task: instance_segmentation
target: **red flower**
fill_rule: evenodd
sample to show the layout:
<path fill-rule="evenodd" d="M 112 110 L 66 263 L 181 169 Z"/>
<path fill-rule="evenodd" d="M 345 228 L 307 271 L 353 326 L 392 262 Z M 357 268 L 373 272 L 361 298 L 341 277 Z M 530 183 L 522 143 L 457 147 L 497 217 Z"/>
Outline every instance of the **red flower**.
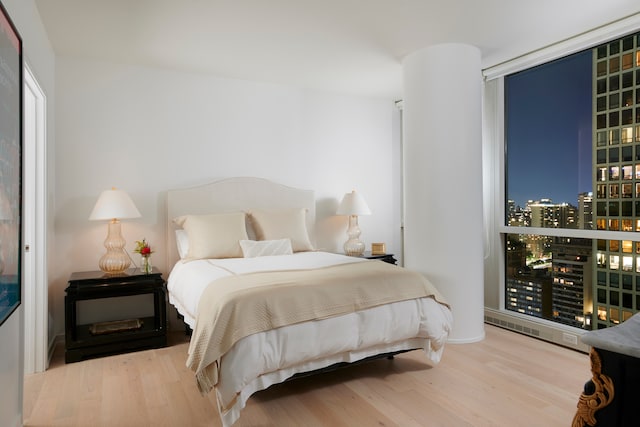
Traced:
<path fill-rule="evenodd" d="M 134 250 L 134 252 L 138 253 L 144 256 L 150 255 L 150 254 L 154 252 L 152 251 L 149 245 L 146 241 L 146 239 L 141 240 L 143 241 L 136 241 L 136 247 Z"/>

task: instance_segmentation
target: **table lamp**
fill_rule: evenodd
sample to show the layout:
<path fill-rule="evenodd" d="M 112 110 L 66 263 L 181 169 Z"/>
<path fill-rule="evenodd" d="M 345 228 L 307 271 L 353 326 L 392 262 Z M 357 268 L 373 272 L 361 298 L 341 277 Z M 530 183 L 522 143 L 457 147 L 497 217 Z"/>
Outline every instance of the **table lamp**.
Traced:
<path fill-rule="evenodd" d="M 106 190 L 101 193 L 89 217 L 90 220 L 109 220 L 107 237 L 104 242 L 107 252 L 99 259 L 99 266 L 101 270 L 109 274 L 116 274 L 124 272 L 130 265 L 131 261 L 129 256 L 124 250 L 126 242 L 121 233 L 121 226 L 120 219 L 135 218 L 142 216 L 133 202 L 126 192 L 113 188 L 110 190 Z"/>
<path fill-rule="evenodd" d="M 365 201 L 355 190 L 350 193 L 346 193 L 343 198 L 341 203 L 336 213 L 338 215 L 349 215 L 349 225 L 347 231 L 348 239 L 344 244 L 344 250 L 345 254 L 353 256 L 358 256 L 363 254 L 366 245 L 359 239 L 361 232 L 358 225 L 358 215 L 368 215 L 372 213 Z"/>

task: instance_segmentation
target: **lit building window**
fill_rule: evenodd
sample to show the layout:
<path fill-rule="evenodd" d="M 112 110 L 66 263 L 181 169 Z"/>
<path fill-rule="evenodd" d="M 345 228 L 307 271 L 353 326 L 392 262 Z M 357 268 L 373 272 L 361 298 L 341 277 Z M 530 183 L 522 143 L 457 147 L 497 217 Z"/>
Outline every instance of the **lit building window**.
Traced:
<path fill-rule="evenodd" d="M 609 179 L 612 180 L 618 180 L 620 177 L 620 168 L 617 166 L 613 166 L 610 168 Z"/>
<path fill-rule="evenodd" d="M 610 321 L 613 323 L 618 324 L 620 323 L 619 310 L 620 309 L 615 308 L 611 308 L 610 311 Z"/>
<path fill-rule="evenodd" d="M 599 320 L 603 321 L 607 321 L 607 312 L 605 307 L 598 307 L 598 311 L 597 316 Z"/>
<path fill-rule="evenodd" d="M 600 167 L 602 168 L 598 168 L 597 175 L 598 182 L 599 181 L 606 181 L 607 179 L 607 168 L 605 167 Z"/>
<path fill-rule="evenodd" d="M 611 145 L 615 145 L 619 144 L 620 140 L 620 131 L 619 129 L 615 129 L 610 131 L 609 132 L 609 144 Z M 617 121 L 618 119 L 610 117 L 610 122 L 613 121 Z M 610 108 L 614 108 L 614 107 L 610 105 Z"/>
<path fill-rule="evenodd" d="M 619 196 L 619 184 L 610 184 L 609 187 L 609 197 L 612 198 L 618 198 Z"/>
<path fill-rule="evenodd" d="M 607 185 L 605 184 L 598 184 L 597 187 L 597 194 L 598 198 L 606 198 L 607 190 Z M 639 183 L 635 185 L 639 186 L 638 187 L 640 190 L 640 183 Z"/>
<path fill-rule="evenodd" d="M 609 269 L 614 270 L 618 270 L 619 268 L 620 257 L 617 255 L 610 255 L 609 260 L 610 260 L 609 265 Z"/>
<path fill-rule="evenodd" d="M 609 243 L 609 251 L 612 252 L 619 252 L 620 248 L 620 241 L 616 240 L 610 240 Z"/>

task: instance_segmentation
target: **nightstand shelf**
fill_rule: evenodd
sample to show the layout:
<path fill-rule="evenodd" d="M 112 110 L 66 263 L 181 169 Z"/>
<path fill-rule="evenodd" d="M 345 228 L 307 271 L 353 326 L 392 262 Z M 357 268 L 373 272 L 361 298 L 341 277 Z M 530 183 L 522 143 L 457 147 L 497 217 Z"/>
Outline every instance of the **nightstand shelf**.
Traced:
<path fill-rule="evenodd" d="M 159 328 L 159 325 L 155 325 L 156 321 L 155 317 L 144 317 L 139 319 L 142 323 L 140 328 L 96 335 L 90 331 L 92 324 L 76 325 L 76 337 L 75 344 L 81 346 L 86 343 L 97 344 L 107 344 L 121 341 L 129 336 L 133 337 L 137 340 L 146 337 L 154 337 Z"/>
<path fill-rule="evenodd" d="M 69 280 L 65 298 L 65 360 L 68 364 L 89 358 L 151 348 L 166 347 L 166 298 L 165 283 L 159 271 L 154 269 L 151 274 L 145 274 L 131 268 L 126 273 L 111 276 L 99 271 L 73 273 Z M 91 331 L 92 326 L 102 326 L 106 323 L 90 324 L 77 324 L 77 303 L 81 301 L 117 297 L 124 297 L 144 294 L 153 294 L 154 315 L 133 319 L 142 324 L 133 326 L 128 325 L 123 321 L 131 319 L 123 319 L 122 327 L 113 331 Z"/>

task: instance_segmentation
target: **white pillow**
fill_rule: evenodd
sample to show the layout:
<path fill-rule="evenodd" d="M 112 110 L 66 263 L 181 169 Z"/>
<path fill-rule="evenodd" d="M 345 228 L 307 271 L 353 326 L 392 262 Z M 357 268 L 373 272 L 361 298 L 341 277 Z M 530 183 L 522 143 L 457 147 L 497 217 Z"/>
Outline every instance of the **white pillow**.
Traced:
<path fill-rule="evenodd" d="M 249 258 L 265 256 L 285 255 L 289 255 L 293 253 L 291 244 L 291 240 L 287 238 L 288 239 L 268 240 L 259 241 L 251 240 L 240 240 L 239 243 L 245 258 Z"/>
<path fill-rule="evenodd" d="M 314 250 L 310 240 L 306 225 L 306 209 L 302 208 L 271 211 L 256 210 L 249 213 L 258 240 L 274 240 L 288 238 L 291 242 L 293 252 L 308 251 Z"/>
<path fill-rule="evenodd" d="M 186 215 L 174 219 L 175 223 L 180 226 L 187 232 L 188 240 L 188 250 L 185 258 L 189 259 L 230 258 L 242 257 L 242 252 L 238 241 L 248 239 L 245 224 L 245 215 L 242 211 L 237 213 L 201 215 Z"/>
<path fill-rule="evenodd" d="M 188 236 L 187 232 L 183 229 L 176 229 L 175 232 L 176 244 L 178 253 L 181 259 L 186 258 L 188 253 L 189 245 Z"/>

